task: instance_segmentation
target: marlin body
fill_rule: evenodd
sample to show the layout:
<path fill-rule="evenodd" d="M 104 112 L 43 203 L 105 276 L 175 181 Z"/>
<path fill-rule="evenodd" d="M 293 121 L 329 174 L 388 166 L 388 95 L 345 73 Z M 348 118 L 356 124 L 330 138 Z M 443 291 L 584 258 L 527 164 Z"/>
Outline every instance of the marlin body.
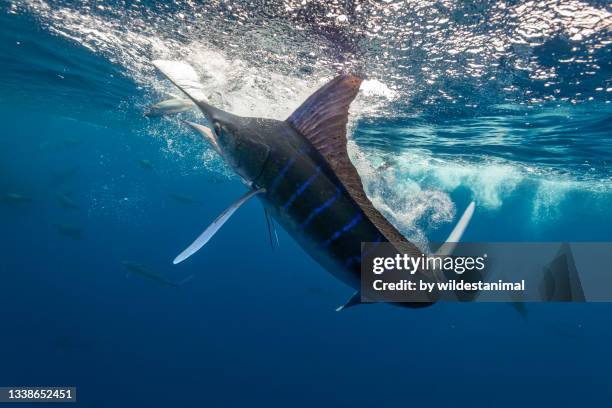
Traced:
<path fill-rule="evenodd" d="M 169 68 L 165 60 L 154 64 L 176 85 L 190 97 L 206 117 L 213 129 L 190 122 L 186 123 L 203 136 L 245 182 L 250 191 L 218 217 L 202 235 L 175 259 L 175 263 L 181 262 L 203 246 L 240 205 L 255 195 L 261 200 L 268 215 L 278 222 L 313 258 L 334 276 L 357 291 L 345 306 L 359 304 L 362 242 L 400 242 L 403 250 L 416 256 L 421 254 L 420 250 L 406 239 L 372 204 L 365 193 L 359 175 L 348 157 L 346 132 L 349 105 L 357 94 L 362 80 L 356 75 L 340 75 L 314 93 L 286 121 L 240 117 L 213 107 L 200 98 L 194 97 Z M 414 307 L 425 304 L 409 304 Z"/>
<path fill-rule="evenodd" d="M 253 182 L 253 189 L 263 188 L 266 192 L 258 196 L 274 219 L 318 262 L 338 279 L 357 290 L 360 286 L 360 278 L 361 242 L 384 242 L 388 240 L 352 197 L 344 185 L 324 158 L 311 143 L 287 122 L 267 120 L 258 120 L 259 133 L 264 141 L 274 141 L 268 153 L 268 157 L 260 175 Z"/>

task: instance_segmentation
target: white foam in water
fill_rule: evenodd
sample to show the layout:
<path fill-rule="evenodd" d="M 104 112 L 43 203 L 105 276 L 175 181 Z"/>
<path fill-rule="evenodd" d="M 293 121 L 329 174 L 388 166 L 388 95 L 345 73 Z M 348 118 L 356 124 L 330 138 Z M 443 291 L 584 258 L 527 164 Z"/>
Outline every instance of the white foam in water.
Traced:
<path fill-rule="evenodd" d="M 246 62 L 239 59 L 230 60 L 220 52 L 194 45 L 192 53 L 183 60 L 197 70 L 203 84 L 203 90 L 211 103 L 235 114 L 243 116 L 253 116 L 280 119 L 286 119 L 305 97 L 311 93 L 323 81 L 310 82 L 249 66 Z"/>
<path fill-rule="evenodd" d="M 498 208 L 502 205 L 504 197 L 508 196 L 518 185 L 524 179 L 514 166 L 495 163 L 482 163 L 484 164 L 461 162 L 462 161 L 451 162 L 439 160 L 429 157 L 416 158 L 410 153 L 408 158 L 404 155 L 399 159 L 399 163 L 411 177 L 421 178 L 426 177 L 432 177 L 442 190 L 451 191 L 461 186 L 468 186 L 478 204 L 491 209 Z"/>
<path fill-rule="evenodd" d="M 274 30 L 274 23 L 260 27 L 249 22 L 251 30 L 239 30 L 236 21 L 243 21 L 248 14 L 238 1 L 233 7 L 236 20 L 215 19 L 218 5 L 177 3 L 178 11 L 151 12 L 139 5 L 123 10 L 108 10 L 106 15 L 64 6 L 50 6 L 44 1 L 17 2 L 36 15 L 50 31 L 76 42 L 122 66 L 132 79 L 147 91 L 143 106 L 157 102 L 167 96 L 178 96 L 176 88 L 158 76 L 150 62 L 155 59 L 179 61 L 191 77 L 191 81 L 213 105 L 240 115 L 284 119 L 305 99 L 337 71 L 340 63 L 332 62 L 322 50 L 329 44 L 317 40 L 316 35 L 304 40 L 298 28 L 292 34 Z M 480 78 L 501 60 L 515 58 L 515 65 L 549 80 L 555 76 L 534 65 L 530 48 L 521 47 L 519 55 L 508 55 L 518 43 L 537 47 L 546 38 L 560 32 L 568 34 L 574 39 L 593 38 L 589 46 L 601 47 L 601 35 L 610 19 L 610 12 L 570 0 L 564 7 L 548 0 L 545 6 L 522 5 L 508 6 L 501 2 L 492 7 L 492 18 L 503 18 L 507 14 L 517 21 L 510 32 L 470 30 L 436 14 L 437 10 L 425 4 L 417 4 L 408 12 L 397 9 L 390 15 L 384 14 L 386 4 L 372 5 L 383 9 L 369 23 L 373 37 L 381 30 L 391 34 L 379 39 L 389 49 L 371 57 L 370 73 L 376 75 L 362 84 L 362 91 L 351 107 L 350 130 L 360 116 L 395 116 L 389 106 L 394 102 L 410 100 L 412 88 L 425 88 L 426 104 L 441 98 L 450 103 L 463 102 L 442 85 L 445 81 L 463 77 Z M 552 216 L 555 205 L 562 201 L 569 190 L 585 186 L 553 176 L 549 178 L 521 163 L 483 157 L 479 162 L 435 157 L 428 151 L 401 148 L 395 152 L 382 154 L 369 147 L 366 152 L 351 141 L 348 151 L 362 178 L 366 191 L 375 205 L 412 239 L 425 241 L 424 230 L 453 220 L 457 212 L 449 194 L 461 187 L 469 190 L 478 207 L 495 210 L 526 180 L 535 181 L 537 191 L 533 205 L 534 217 Z M 396 44 L 394 38 L 410 38 L 431 56 L 430 61 L 421 61 L 420 77 L 404 74 L 394 66 L 403 66 L 404 43 Z M 167 130 L 167 121 L 150 131 L 166 138 L 169 153 L 188 155 L 180 149 L 181 131 Z M 219 159 L 209 151 L 201 152 L 203 167 L 213 169 L 218 167 Z M 302 72 L 295 67 L 304 65 L 304 61 L 314 60 L 308 71 Z M 351 17 L 336 18 L 339 24 L 346 24 Z M 289 11 L 300 7 L 299 3 L 289 2 Z M 444 60 L 448 66 L 435 65 Z M 552 86 L 550 98 L 556 98 Z M 404 20 L 412 24 L 396 24 Z"/>
<path fill-rule="evenodd" d="M 478 206 L 490 209 L 496 209 L 501 206 L 505 197 L 512 193 L 525 177 L 513 166 L 507 164 L 493 163 L 485 163 L 479 164 L 464 162 L 457 160 L 449 161 L 434 157 L 429 152 L 421 150 L 416 152 L 412 151 L 403 152 L 397 155 L 386 155 L 377 160 L 382 164 L 388 163 L 374 172 L 370 168 L 370 156 L 362 153 L 353 155 L 353 161 L 357 163 L 360 173 L 371 171 L 371 176 L 384 180 L 390 188 L 402 188 L 401 183 L 418 185 L 422 183 L 434 188 L 439 192 L 451 192 L 460 187 L 467 187 L 471 193 Z M 432 218 L 430 222 L 437 223 L 452 220 L 454 209 L 449 208 L 446 201 L 438 199 L 430 204 L 438 206 L 435 212 L 439 214 L 436 218 Z M 431 193 L 423 194 L 428 199 L 427 195 L 434 197 Z M 446 200 L 451 207 L 450 200 Z M 414 191 L 416 187 L 410 187 Z"/>
<path fill-rule="evenodd" d="M 395 166 L 387 161 L 388 157 L 373 156 L 365 153 L 356 147 L 355 143 L 349 142 L 349 154 L 362 179 L 366 192 L 377 209 L 390 219 L 395 226 L 407 237 L 412 240 L 424 244 L 428 242 L 424 230 L 437 227 L 441 224 L 452 221 L 456 212 L 455 206 L 447 193 L 439 190 L 423 190 L 416 181 L 403 171 L 402 167 Z"/>
<path fill-rule="evenodd" d="M 554 181 L 542 180 L 538 185 L 534 200 L 532 213 L 534 220 L 540 220 L 544 219 L 549 220 L 553 220 L 558 218 L 562 215 L 559 210 L 559 205 L 564 199 L 569 192 L 576 189 L 576 183 L 572 181 L 567 181 L 563 182 L 559 181 Z"/>

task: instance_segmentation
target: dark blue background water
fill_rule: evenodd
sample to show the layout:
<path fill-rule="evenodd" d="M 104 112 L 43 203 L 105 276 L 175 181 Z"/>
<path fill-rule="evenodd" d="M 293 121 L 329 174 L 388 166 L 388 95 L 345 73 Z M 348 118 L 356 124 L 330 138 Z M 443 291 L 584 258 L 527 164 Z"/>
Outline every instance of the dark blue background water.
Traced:
<path fill-rule="evenodd" d="M 77 385 L 79 406 L 355 406 L 605 406 L 612 396 L 611 309 L 608 304 L 529 304 L 527 319 L 506 304 L 441 304 L 418 311 L 371 304 L 339 313 L 333 311 L 353 293 L 311 260 L 285 232 L 279 229 L 280 248 L 271 251 L 261 205 L 255 200 L 246 204 L 199 254 L 178 267 L 170 264 L 175 255 L 245 189 L 235 178 L 226 178 L 223 169 L 202 167 L 200 156 L 206 148 L 170 121 L 153 122 L 142 117 L 142 106 L 155 101 L 153 92 L 143 88 L 124 66 L 46 30 L 44 14 L 22 11 L 12 15 L 4 2 L 0 30 L 0 124 L 0 229 L 0 385 Z M 427 190 L 443 191 L 459 210 L 475 197 L 478 207 L 465 241 L 609 241 L 612 237 L 610 171 L 611 116 L 604 89 L 592 100 L 537 106 L 526 114 L 521 105 L 456 113 L 441 104 L 416 114 L 361 119 L 353 138 L 371 157 L 396 159 L 389 176 L 413 181 Z M 195 278 L 178 289 L 135 275 L 127 277 L 121 261 L 135 261 L 175 282 L 194 274 Z M 433 223 L 426 220 L 415 225 L 434 242 L 452 230 L 452 222 Z M 502 171 L 501 182 L 475 176 L 499 168 L 498 159 L 511 169 L 536 168 L 535 175 L 527 178 L 521 170 Z M 598 81 L 609 84 L 609 45 L 600 52 Z M 69 194 L 79 209 L 62 209 L 57 193 Z M 401 159 L 421 154 L 439 158 L 439 164 Z M 169 148 L 164 134 L 178 132 L 178 152 Z M 62 225 L 78 229 L 82 235 L 78 240 L 60 233 Z M 457 183 L 450 182 L 444 169 L 459 163 L 450 173 L 463 172 Z M 507 143 L 494 143 L 489 136 L 503 128 Z M 171 194 L 191 195 L 198 203 L 179 203 Z M 6 194 L 19 194 L 29 202 L 16 202 Z M 153 169 L 143 168 L 141 160 L 151 161 Z M 397 197 L 382 194 L 381 199 L 396 202 Z M 376 193 L 377 179 L 366 179 Z"/>

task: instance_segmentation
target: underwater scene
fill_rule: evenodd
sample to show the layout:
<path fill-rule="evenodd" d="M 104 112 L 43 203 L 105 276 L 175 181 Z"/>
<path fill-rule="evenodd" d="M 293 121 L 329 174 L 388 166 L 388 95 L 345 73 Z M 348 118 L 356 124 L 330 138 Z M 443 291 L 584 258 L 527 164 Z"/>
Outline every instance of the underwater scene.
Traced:
<path fill-rule="evenodd" d="M 322 248 L 334 248 L 367 218 L 385 237 L 400 236 L 422 248 L 445 240 L 473 201 L 473 214 L 461 242 L 611 242 L 612 233 L 612 9 L 609 2 L 582 0 L 504 1 L 413 0 L 123 1 L 0 0 L 0 315 L 0 387 L 76 387 L 78 407 L 390 407 L 431 406 L 526 407 L 607 406 L 612 397 L 611 303 L 440 303 L 411 309 L 390 304 L 364 304 L 340 311 L 356 291 L 341 274 L 331 273 L 323 255 L 295 234 L 281 212 L 304 207 L 317 198 L 322 201 L 299 222 L 300 227 L 330 228 Z M 336 142 L 311 140 L 299 153 L 320 160 L 317 173 L 292 189 L 276 214 L 262 199 L 280 189 L 294 162 L 278 167 L 264 190 L 255 183 L 272 153 L 254 137 L 234 138 L 246 125 L 234 116 L 264 118 L 249 124 L 272 139 L 310 131 L 311 112 L 321 121 L 344 117 L 338 127 L 349 159 L 340 162 Z M 319 172 L 347 186 L 360 179 L 364 196 L 349 186 L 327 200 L 316 194 Z M 358 203 L 363 212 L 339 221 L 322 217 L 340 196 Z M 340 87 L 331 100 L 316 99 L 332 86 Z M 292 124 L 281 129 L 270 118 Z M 241 153 L 230 157 L 228 145 Z"/>

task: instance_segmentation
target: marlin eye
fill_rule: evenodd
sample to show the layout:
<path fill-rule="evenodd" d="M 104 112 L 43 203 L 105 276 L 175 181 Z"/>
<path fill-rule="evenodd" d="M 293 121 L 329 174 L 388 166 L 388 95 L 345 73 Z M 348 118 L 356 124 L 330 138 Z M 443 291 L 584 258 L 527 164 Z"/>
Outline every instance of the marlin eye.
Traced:
<path fill-rule="evenodd" d="M 215 132 L 216 132 L 218 136 L 219 135 L 221 134 L 221 124 L 220 126 L 219 122 L 214 122 L 214 126 Z"/>

